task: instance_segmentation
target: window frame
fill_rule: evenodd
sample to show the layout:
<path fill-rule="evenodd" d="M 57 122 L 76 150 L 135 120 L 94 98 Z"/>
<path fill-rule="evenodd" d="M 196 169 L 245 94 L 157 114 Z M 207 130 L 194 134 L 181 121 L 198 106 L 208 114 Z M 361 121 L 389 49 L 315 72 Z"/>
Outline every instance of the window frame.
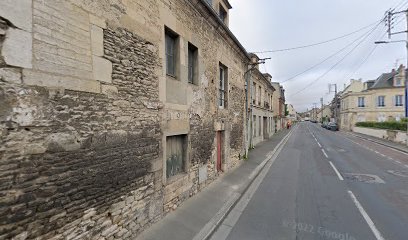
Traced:
<path fill-rule="evenodd" d="M 384 107 L 386 106 L 385 101 L 385 96 L 381 95 L 382 96 L 377 96 L 377 107 Z M 379 100 L 382 99 L 382 101 Z"/>
<path fill-rule="evenodd" d="M 220 63 L 219 64 L 219 75 L 218 84 L 218 104 L 219 108 L 224 109 L 228 108 L 227 107 L 228 83 L 228 68 L 224 65 Z"/>
<path fill-rule="evenodd" d="M 198 49 L 196 46 L 189 42 L 188 45 L 188 49 L 187 51 L 188 55 L 187 57 L 188 61 L 187 65 L 188 69 L 187 73 L 188 75 L 188 83 L 196 85 L 198 85 Z"/>
<path fill-rule="evenodd" d="M 179 39 L 179 35 L 175 32 L 169 28 L 165 26 L 165 57 L 166 75 L 174 78 L 177 79 L 178 77 L 177 70 L 178 72 L 178 49 L 179 49 L 178 45 Z M 173 72 L 170 72 L 169 64 L 170 62 L 172 63 L 171 70 Z M 169 51 L 170 48 L 173 51 Z M 169 61 L 169 58 L 171 58 L 171 61 Z"/>
<path fill-rule="evenodd" d="M 395 106 L 398 107 L 404 106 L 404 96 L 402 95 L 395 95 Z M 397 100 L 400 99 L 400 101 Z"/>
<path fill-rule="evenodd" d="M 359 108 L 363 108 L 366 107 L 365 102 L 365 97 L 358 97 L 358 106 Z"/>
<path fill-rule="evenodd" d="M 225 23 L 227 19 L 228 15 L 228 13 L 222 5 L 223 4 L 219 4 L 219 18 Z"/>

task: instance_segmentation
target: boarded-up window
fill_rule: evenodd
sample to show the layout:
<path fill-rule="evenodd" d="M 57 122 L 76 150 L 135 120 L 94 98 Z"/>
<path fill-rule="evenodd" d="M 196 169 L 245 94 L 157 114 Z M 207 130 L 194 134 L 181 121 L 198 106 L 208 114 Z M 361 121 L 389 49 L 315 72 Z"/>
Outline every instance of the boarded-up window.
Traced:
<path fill-rule="evenodd" d="M 186 153 L 186 135 L 179 135 L 175 136 L 170 136 L 166 138 L 166 177 L 169 178 L 185 171 Z"/>

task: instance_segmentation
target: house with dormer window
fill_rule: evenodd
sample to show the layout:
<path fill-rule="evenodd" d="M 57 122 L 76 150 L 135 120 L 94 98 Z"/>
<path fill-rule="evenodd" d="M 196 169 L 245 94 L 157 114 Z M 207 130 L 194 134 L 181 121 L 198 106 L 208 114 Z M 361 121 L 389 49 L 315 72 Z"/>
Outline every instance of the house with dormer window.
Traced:
<path fill-rule="evenodd" d="M 405 100 L 404 95 L 406 68 L 402 64 L 397 70 L 393 69 L 391 72 L 381 74 L 377 79 L 364 82 L 364 83 L 360 80 L 352 80 L 351 84 L 341 93 L 340 127 L 346 130 L 352 130 L 356 122 L 375 121 L 379 122 L 390 121 L 399 121 L 404 117 L 405 111 L 404 105 Z"/>

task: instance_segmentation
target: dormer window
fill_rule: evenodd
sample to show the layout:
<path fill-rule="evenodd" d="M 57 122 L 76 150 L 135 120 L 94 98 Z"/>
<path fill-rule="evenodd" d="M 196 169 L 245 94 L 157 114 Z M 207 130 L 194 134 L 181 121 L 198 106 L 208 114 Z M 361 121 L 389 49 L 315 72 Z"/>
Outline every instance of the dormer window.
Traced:
<path fill-rule="evenodd" d="M 395 82 L 395 86 L 402 86 L 402 83 L 401 78 L 396 78 Z"/>
<path fill-rule="evenodd" d="M 219 16 L 221 20 L 225 23 L 226 23 L 227 17 L 227 12 L 220 3 L 219 8 Z"/>

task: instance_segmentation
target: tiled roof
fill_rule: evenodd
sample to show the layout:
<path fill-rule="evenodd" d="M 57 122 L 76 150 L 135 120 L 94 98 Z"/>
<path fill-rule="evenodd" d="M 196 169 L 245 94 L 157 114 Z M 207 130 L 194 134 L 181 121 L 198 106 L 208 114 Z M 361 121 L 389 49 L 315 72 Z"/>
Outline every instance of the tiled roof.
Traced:
<path fill-rule="evenodd" d="M 369 89 L 390 88 L 391 87 L 393 87 L 393 82 L 394 76 L 398 73 L 396 72 L 392 72 L 390 73 L 383 73 L 380 77 L 376 79 L 374 83 Z"/>

